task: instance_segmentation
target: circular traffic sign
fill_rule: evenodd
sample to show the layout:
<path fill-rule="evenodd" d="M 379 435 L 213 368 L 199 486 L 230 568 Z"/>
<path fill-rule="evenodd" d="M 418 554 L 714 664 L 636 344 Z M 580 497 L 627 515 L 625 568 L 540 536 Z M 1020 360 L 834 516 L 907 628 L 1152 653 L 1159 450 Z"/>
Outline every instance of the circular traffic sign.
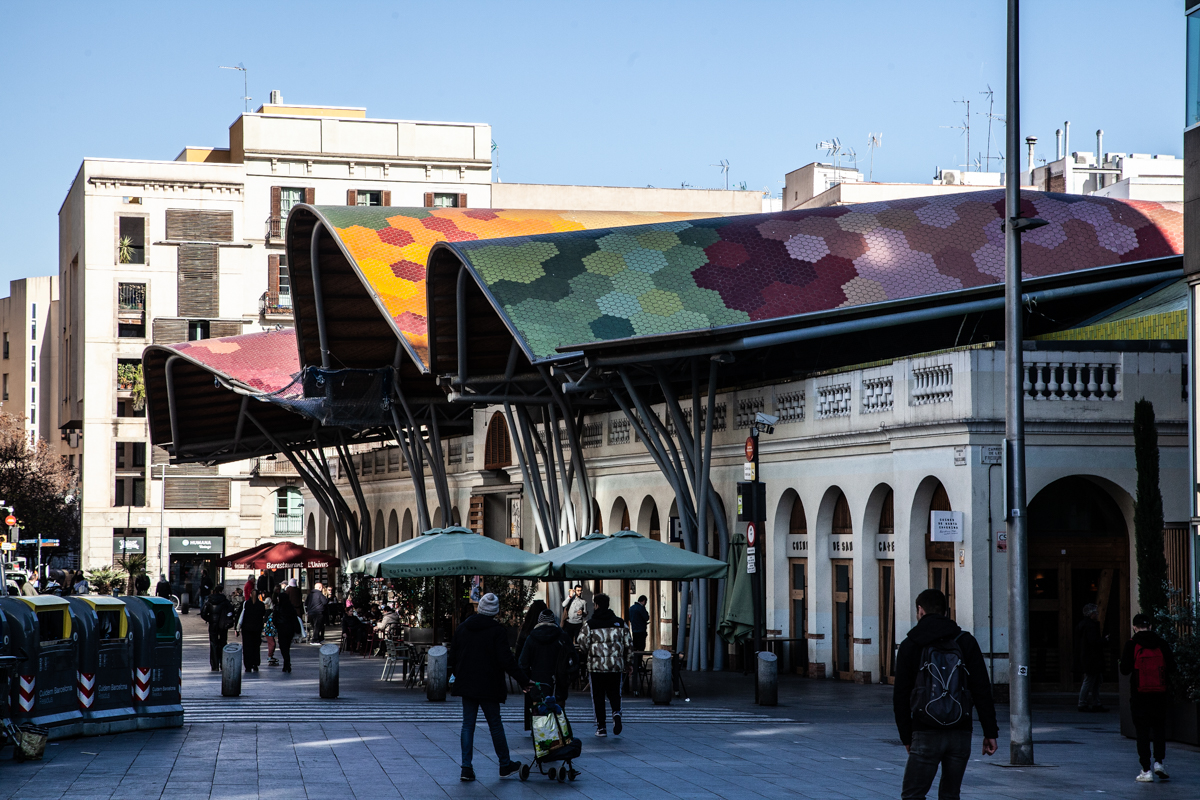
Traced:
<path fill-rule="evenodd" d="M 754 461 L 756 443 L 755 442 L 755 437 L 751 436 L 746 438 L 745 450 L 746 461 Z"/>
<path fill-rule="evenodd" d="M 754 523 L 748 523 L 746 531 L 746 537 L 748 546 L 752 547 L 756 546 L 756 532 Z"/>
<path fill-rule="evenodd" d="M 14 515 L 10 514 L 5 518 L 5 524 L 11 527 L 17 525 L 17 520 Z"/>

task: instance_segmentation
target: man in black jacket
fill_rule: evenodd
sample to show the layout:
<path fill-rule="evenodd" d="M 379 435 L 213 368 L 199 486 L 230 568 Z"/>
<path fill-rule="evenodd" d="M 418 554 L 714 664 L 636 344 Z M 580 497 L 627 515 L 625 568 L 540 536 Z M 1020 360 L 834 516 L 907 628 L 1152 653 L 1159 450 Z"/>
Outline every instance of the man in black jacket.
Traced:
<path fill-rule="evenodd" d="M 962 652 L 972 702 L 978 711 L 984 736 L 983 755 L 993 755 L 997 749 L 998 730 L 990 682 L 983 657 L 977 641 L 946 616 L 947 597 L 939 590 L 927 589 L 919 594 L 916 600 L 917 623 L 900 645 L 897 660 L 893 702 L 895 719 L 900 737 L 909 754 L 902 785 L 902 799 L 907 800 L 924 800 L 940 765 L 942 771 L 938 800 L 957 800 L 970 755 L 972 718 L 969 712 L 953 727 L 937 727 L 912 718 L 911 697 L 921 671 L 924 648 L 936 642 L 956 641 Z"/>
<path fill-rule="evenodd" d="M 1083 675 L 1082 683 L 1078 701 L 1078 712 L 1103 712 L 1108 710 L 1100 702 L 1100 684 L 1102 679 L 1105 638 L 1099 620 L 1099 609 L 1095 603 L 1087 603 L 1082 610 L 1084 617 L 1075 628 L 1075 638 L 1077 650 L 1078 665 Z"/>
<path fill-rule="evenodd" d="M 1153 620 L 1147 614 L 1138 613 L 1132 620 L 1135 635 L 1125 643 L 1119 665 L 1121 674 L 1130 676 L 1130 710 L 1135 729 L 1141 771 L 1135 780 L 1139 782 L 1153 782 L 1155 775 L 1161 780 L 1167 780 L 1169 776 L 1163 763 L 1165 759 L 1165 724 L 1170 701 L 1168 681 L 1175 668 L 1173 654 L 1168 644 L 1152 630 Z M 1149 674 L 1142 674 L 1144 670 L 1152 670 Z"/>
<path fill-rule="evenodd" d="M 325 636 L 325 617 L 328 600 L 323 593 L 324 586 L 320 583 L 316 583 L 314 587 L 310 592 L 306 602 L 306 609 L 311 633 L 310 634 L 311 642 L 315 644 L 323 643 Z"/>
<path fill-rule="evenodd" d="M 222 650 L 228 642 L 228 632 L 235 620 L 230 619 L 234 612 L 231 601 L 225 596 L 223 584 L 218 584 L 214 592 L 209 594 L 201 610 L 201 616 L 208 624 L 210 647 L 210 667 L 212 671 L 221 671 Z"/>
<path fill-rule="evenodd" d="M 479 600 L 478 613 L 467 618 L 455 631 L 448 656 L 448 668 L 452 676 L 451 693 L 463 699 L 463 723 L 461 733 L 462 766 L 460 781 L 474 781 L 473 761 L 473 739 L 478 712 L 482 707 L 499 764 L 499 775 L 503 777 L 519 772 L 522 763 L 511 759 L 500 715 L 500 704 L 506 702 L 507 690 L 504 675 L 508 674 L 526 691 L 529 687 L 528 678 L 518 664 L 509 646 L 507 631 L 495 618 L 499 611 L 499 600 L 495 594 L 487 593 Z"/>

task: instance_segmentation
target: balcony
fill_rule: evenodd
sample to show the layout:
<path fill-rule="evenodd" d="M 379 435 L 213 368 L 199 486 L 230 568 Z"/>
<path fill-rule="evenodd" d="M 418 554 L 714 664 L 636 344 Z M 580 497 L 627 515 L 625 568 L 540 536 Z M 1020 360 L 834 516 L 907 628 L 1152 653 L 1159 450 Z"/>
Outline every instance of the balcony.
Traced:
<path fill-rule="evenodd" d="M 303 517 L 298 515 L 296 516 L 275 516 L 274 521 L 274 531 L 275 535 L 299 535 L 303 533 Z"/>
<path fill-rule="evenodd" d="M 291 320 L 293 315 L 292 306 L 292 298 L 290 292 L 268 292 L 263 293 L 259 301 L 259 314 L 266 319 Z"/>
<path fill-rule="evenodd" d="M 265 222 L 265 230 L 264 237 L 267 243 L 274 241 L 282 243 L 283 233 L 286 228 L 286 217 L 269 216 Z"/>
<path fill-rule="evenodd" d="M 298 473 L 292 463 L 285 458 L 270 459 L 266 458 L 256 458 L 251 471 L 252 475 L 259 477 L 275 477 L 294 478 L 299 477 Z"/>

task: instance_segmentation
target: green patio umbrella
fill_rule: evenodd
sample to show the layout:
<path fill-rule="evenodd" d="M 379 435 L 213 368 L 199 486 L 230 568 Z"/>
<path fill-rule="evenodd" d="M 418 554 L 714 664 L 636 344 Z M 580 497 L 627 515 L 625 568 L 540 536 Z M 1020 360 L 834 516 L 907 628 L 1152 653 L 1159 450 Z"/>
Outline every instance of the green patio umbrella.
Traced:
<path fill-rule="evenodd" d="M 438 577 L 480 575 L 522 578 L 542 578 L 548 576 L 551 563 L 541 556 L 531 554 L 460 527 L 429 530 L 417 538 L 350 561 L 351 572 L 360 571 L 368 576 L 390 578 Z"/>
<path fill-rule="evenodd" d="M 727 565 L 723 562 L 647 538 L 633 531 L 623 530 L 608 536 L 594 534 L 578 541 L 541 554 L 553 564 L 553 574 L 556 578 L 569 580 L 577 579 L 682 580 L 724 577 Z"/>
<path fill-rule="evenodd" d="M 728 548 L 728 561 L 724 600 L 718 625 L 718 633 L 727 642 L 735 644 L 744 641 L 752 636 L 754 616 L 751 578 L 746 572 L 746 542 L 743 534 L 738 533 L 733 536 Z"/>

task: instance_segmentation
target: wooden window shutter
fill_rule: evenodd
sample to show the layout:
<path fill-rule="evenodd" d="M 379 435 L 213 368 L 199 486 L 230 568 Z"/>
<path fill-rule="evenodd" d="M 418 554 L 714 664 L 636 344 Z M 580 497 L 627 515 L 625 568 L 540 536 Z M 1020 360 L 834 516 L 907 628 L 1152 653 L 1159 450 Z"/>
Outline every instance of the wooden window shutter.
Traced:
<path fill-rule="evenodd" d="M 349 189 L 347 191 L 347 195 L 346 206 L 353 206 L 357 205 L 357 190 Z"/>
<path fill-rule="evenodd" d="M 210 338 L 221 338 L 239 335 L 243 333 L 243 326 L 240 321 L 232 320 L 227 320 L 223 321 L 211 321 L 209 331 Z"/>
<path fill-rule="evenodd" d="M 188 333 L 186 320 L 178 319 L 160 319 L 153 320 L 152 327 L 152 343 L 157 344 L 172 344 L 182 342 L 187 340 Z"/>
<path fill-rule="evenodd" d="M 426 192 L 424 195 L 424 207 L 429 208 L 434 207 L 434 193 L 430 192 Z"/>
<path fill-rule="evenodd" d="M 391 207 L 391 194 L 392 194 L 390 190 L 383 190 L 381 193 L 381 205 L 385 207 Z"/>
<path fill-rule="evenodd" d="M 177 316 L 191 318 L 209 318 L 218 315 L 219 279 L 218 267 L 219 261 L 219 250 L 215 244 L 179 244 L 178 251 L 178 283 Z"/>
<path fill-rule="evenodd" d="M 464 193 L 459 193 L 457 197 L 457 208 L 467 208 L 467 195 Z"/>
<path fill-rule="evenodd" d="M 281 187 L 273 185 L 270 189 L 270 217 L 273 219 L 279 219 L 281 216 Z"/>
<path fill-rule="evenodd" d="M 306 187 L 304 190 L 304 201 L 306 204 L 313 205 L 315 204 L 315 187 Z"/>
<path fill-rule="evenodd" d="M 488 470 L 500 469 L 512 465 L 511 442 L 505 420 L 499 412 L 495 412 L 488 426 L 485 443 L 484 468 Z"/>
<path fill-rule="evenodd" d="M 167 209 L 166 214 L 166 238 L 175 241 L 198 242 L 233 242 L 233 213 L 228 211 L 206 211 L 191 209 Z"/>
<path fill-rule="evenodd" d="M 280 265 L 280 254 L 269 254 L 268 259 L 268 292 L 276 295 L 279 291 Z"/>
<path fill-rule="evenodd" d="M 166 478 L 164 505 L 168 509 L 228 509 L 230 505 L 230 479 L 194 478 Z"/>

